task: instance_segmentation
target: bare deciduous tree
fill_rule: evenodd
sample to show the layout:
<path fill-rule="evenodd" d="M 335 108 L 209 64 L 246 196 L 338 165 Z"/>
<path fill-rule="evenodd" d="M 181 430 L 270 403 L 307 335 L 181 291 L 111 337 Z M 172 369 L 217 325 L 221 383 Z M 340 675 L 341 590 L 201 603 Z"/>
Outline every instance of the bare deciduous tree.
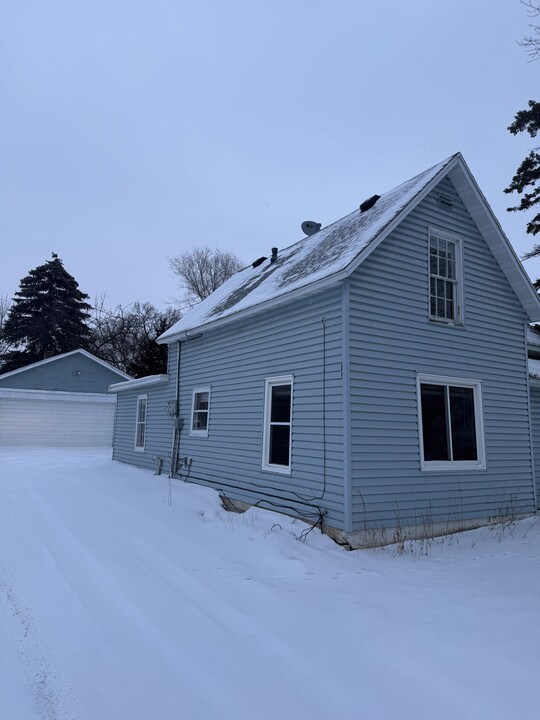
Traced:
<path fill-rule="evenodd" d="M 184 294 L 184 300 L 190 308 L 207 297 L 230 277 L 242 268 L 242 263 L 234 254 L 205 246 L 200 248 L 195 248 L 169 260 L 170 266 L 174 273 L 178 278 Z"/>
<path fill-rule="evenodd" d="M 540 58 L 540 26 L 537 24 L 529 23 L 531 34 L 524 36 L 522 40 L 517 42 L 519 45 L 525 48 L 532 61 Z M 527 14 L 529 18 L 535 18 L 540 17 L 540 2 L 531 0 L 520 0 L 521 4 L 527 8 Z"/>
<path fill-rule="evenodd" d="M 91 328 L 91 351 L 102 359 L 123 371 L 136 377 L 166 372 L 167 350 L 165 346 L 157 346 L 156 338 L 176 322 L 182 314 L 176 309 L 170 308 L 162 312 L 147 302 L 137 302 L 125 307 L 119 306 L 109 311 L 105 306 L 105 299 L 102 294 L 94 303 L 90 324 Z"/>

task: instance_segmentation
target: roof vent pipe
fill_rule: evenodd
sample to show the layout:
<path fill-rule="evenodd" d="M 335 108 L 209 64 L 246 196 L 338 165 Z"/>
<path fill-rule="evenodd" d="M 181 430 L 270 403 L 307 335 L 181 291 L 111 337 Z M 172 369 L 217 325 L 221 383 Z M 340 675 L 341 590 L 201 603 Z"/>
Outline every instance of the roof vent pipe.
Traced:
<path fill-rule="evenodd" d="M 272 247 L 271 252 L 272 250 L 272 256 L 271 254 L 270 262 L 272 263 L 276 262 L 277 259 L 278 249 L 277 247 Z"/>
<path fill-rule="evenodd" d="M 359 208 L 362 213 L 365 212 L 373 207 L 380 198 L 380 196 L 378 195 L 373 195 L 362 203 L 359 207 Z"/>

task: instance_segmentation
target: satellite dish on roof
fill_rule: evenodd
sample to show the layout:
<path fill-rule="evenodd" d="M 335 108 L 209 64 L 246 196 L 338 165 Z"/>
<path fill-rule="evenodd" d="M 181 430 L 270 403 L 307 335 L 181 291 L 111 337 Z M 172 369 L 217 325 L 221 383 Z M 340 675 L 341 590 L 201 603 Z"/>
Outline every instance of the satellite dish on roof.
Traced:
<path fill-rule="evenodd" d="M 321 224 L 313 221 L 308 220 L 301 223 L 301 228 L 306 236 L 310 236 L 318 232 L 321 228 Z"/>

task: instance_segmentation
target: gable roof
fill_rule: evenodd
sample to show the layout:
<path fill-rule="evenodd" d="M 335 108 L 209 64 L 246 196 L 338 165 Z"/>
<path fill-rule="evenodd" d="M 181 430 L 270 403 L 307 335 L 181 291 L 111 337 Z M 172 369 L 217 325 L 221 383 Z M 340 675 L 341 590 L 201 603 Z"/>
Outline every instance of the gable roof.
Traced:
<path fill-rule="evenodd" d="M 132 379 L 132 377 L 83 349 L 77 349 L 72 351 L 54 356 L 22 367 L 2 374 L 0 374 L 0 380 L 47 364 L 76 354 L 80 354 L 124 378 L 128 380 Z"/>
<path fill-rule="evenodd" d="M 373 207 L 363 213 L 358 209 L 334 223 L 280 251 L 275 262 L 266 260 L 256 268 L 250 266 L 237 273 L 158 338 L 158 342 L 169 342 L 186 337 L 200 329 L 236 319 L 322 287 L 336 283 L 350 275 L 445 176 L 449 177 L 482 235 L 489 246 L 531 320 L 540 320 L 540 301 L 524 269 L 460 153 L 456 154 L 382 195 Z"/>

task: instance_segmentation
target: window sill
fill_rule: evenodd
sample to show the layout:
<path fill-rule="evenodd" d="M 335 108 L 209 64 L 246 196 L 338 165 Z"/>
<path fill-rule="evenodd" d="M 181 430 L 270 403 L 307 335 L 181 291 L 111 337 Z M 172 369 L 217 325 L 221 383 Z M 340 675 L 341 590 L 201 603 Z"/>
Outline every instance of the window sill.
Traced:
<path fill-rule="evenodd" d="M 425 463 L 421 465 L 421 471 L 424 473 L 430 473 L 435 472 L 457 474 L 455 473 L 468 472 L 483 471 L 487 470 L 487 466 L 485 463 L 455 462 L 434 462 L 432 463 Z"/>
<path fill-rule="evenodd" d="M 437 318 L 428 318 L 428 324 L 433 325 L 440 327 L 450 327 L 460 329 L 465 329 L 465 325 L 463 321 L 458 322 L 454 322 L 436 319 Z"/>
<path fill-rule="evenodd" d="M 207 438 L 208 436 L 208 431 L 190 431 L 189 435 L 190 437 Z"/>
<path fill-rule="evenodd" d="M 262 470 L 266 472 L 276 473 L 278 474 L 291 476 L 291 469 L 290 467 L 271 465 L 263 465 Z"/>
<path fill-rule="evenodd" d="M 134 451 L 136 452 L 143 453 L 145 452 L 145 448 L 143 447 L 134 447 Z"/>

